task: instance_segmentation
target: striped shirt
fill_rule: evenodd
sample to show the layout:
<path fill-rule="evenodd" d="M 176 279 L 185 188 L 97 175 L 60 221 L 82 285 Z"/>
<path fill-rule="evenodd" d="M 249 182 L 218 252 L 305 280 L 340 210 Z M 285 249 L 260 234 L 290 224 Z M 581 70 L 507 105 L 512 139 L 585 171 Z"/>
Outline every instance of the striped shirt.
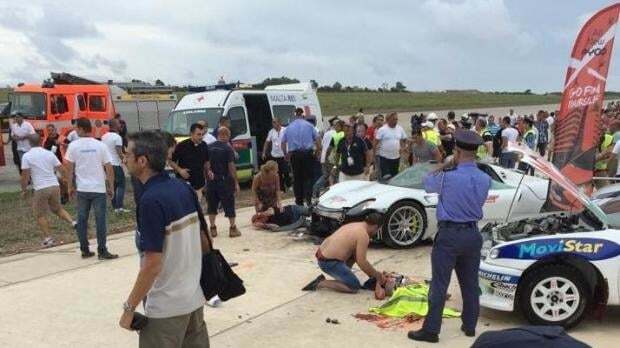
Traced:
<path fill-rule="evenodd" d="M 138 228 L 140 232 L 140 249 L 146 252 L 155 252 L 162 253 L 162 269 L 148 293 L 145 308 L 146 317 L 159 318 L 166 318 L 188 314 L 203 306 L 205 301 L 200 284 L 202 261 L 202 254 L 200 232 L 200 226 L 197 213 L 199 204 L 192 188 L 187 184 L 163 172 L 150 178 L 144 186 L 144 191 L 140 199 L 138 219 Z"/>

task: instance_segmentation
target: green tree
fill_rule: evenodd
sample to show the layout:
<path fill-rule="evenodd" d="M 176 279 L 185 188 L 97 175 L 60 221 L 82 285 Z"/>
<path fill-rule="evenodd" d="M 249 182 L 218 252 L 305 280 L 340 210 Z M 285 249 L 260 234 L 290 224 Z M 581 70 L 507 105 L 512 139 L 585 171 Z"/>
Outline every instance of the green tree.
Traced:
<path fill-rule="evenodd" d="M 342 89 L 342 84 L 337 81 L 333 84 L 332 89 L 335 91 L 341 91 Z"/>
<path fill-rule="evenodd" d="M 395 85 L 394 90 L 398 92 L 405 92 L 406 90 L 406 86 L 402 83 L 403 82 L 397 81 Z"/>

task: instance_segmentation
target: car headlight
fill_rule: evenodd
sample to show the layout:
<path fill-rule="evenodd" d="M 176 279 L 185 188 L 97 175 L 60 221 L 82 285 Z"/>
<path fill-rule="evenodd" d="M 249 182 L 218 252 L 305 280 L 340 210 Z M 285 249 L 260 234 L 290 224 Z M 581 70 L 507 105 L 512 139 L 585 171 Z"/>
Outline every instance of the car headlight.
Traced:
<path fill-rule="evenodd" d="M 494 248 L 490 250 L 488 257 L 491 259 L 496 259 L 499 255 L 499 250 L 498 248 Z"/>
<path fill-rule="evenodd" d="M 377 200 L 373 198 L 361 202 L 349 209 L 346 214 L 348 216 L 357 216 L 361 215 L 364 211 L 370 208 L 372 204 Z"/>
<path fill-rule="evenodd" d="M 491 240 L 484 240 L 482 246 L 481 251 L 481 255 L 482 259 L 488 258 L 490 250 L 492 249 L 493 245 Z"/>

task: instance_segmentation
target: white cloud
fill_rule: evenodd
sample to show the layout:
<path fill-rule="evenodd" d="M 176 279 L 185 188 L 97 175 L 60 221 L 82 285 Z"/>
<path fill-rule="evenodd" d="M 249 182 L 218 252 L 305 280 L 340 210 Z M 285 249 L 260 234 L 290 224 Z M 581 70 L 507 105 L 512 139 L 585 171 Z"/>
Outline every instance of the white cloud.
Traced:
<path fill-rule="evenodd" d="M 544 68 L 549 55 L 544 42 L 525 25 L 527 19 L 516 17 L 502 0 L 426 1 L 333 1 L 321 0 L 302 2 L 281 0 L 257 1 L 223 0 L 200 1 L 185 0 L 172 2 L 143 0 L 107 2 L 61 1 L 63 3 L 35 0 L 24 4 L 0 5 L 0 50 L 11 53 L 0 58 L 0 83 L 11 83 L 34 78 L 38 80 L 47 77 L 50 70 L 70 72 L 86 76 L 117 80 L 135 78 L 153 81 L 158 78 L 170 83 L 213 83 L 221 74 L 228 80 L 255 82 L 269 76 L 285 76 L 317 80 L 321 84 L 331 84 L 337 80 L 345 84 L 377 86 L 384 82 L 393 83 L 398 80 L 415 89 L 478 88 L 482 89 L 543 90 L 562 84 L 548 82 L 553 78 L 561 81 L 563 77 L 551 76 L 566 67 Z M 539 80 L 542 72 L 549 70 L 546 79 Z"/>

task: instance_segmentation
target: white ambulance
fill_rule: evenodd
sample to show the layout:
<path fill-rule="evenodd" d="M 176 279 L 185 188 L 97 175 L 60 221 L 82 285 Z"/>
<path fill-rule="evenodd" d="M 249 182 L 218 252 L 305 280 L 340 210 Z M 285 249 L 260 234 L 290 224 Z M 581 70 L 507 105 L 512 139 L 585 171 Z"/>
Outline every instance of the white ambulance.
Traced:
<path fill-rule="evenodd" d="M 296 108 L 303 108 L 305 118 L 311 115 L 316 118 L 317 128 L 322 130 L 322 114 L 316 91 L 310 83 L 298 83 L 272 86 L 268 86 L 263 90 L 244 89 L 237 86 L 226 85 L 214 86 L 207 91 L 185 95 L 177 104 L 166 121 L 163 129 L 171 133 L 176 137 L 183 138 L 188 136 L 190 125 L 200 120 L 208 121 L 209 132 L 218 125 L 219 119 L 224 116 L 229 118 L 231 123 L 232 143 L 239 156 L 236 163 L 240 182 L 251 180 L 252 172 L 256 170 L 266 137 L 272 126 L 272 119 L 277 117 L 284 125 L 288 124 L 294 114 Z"/>

